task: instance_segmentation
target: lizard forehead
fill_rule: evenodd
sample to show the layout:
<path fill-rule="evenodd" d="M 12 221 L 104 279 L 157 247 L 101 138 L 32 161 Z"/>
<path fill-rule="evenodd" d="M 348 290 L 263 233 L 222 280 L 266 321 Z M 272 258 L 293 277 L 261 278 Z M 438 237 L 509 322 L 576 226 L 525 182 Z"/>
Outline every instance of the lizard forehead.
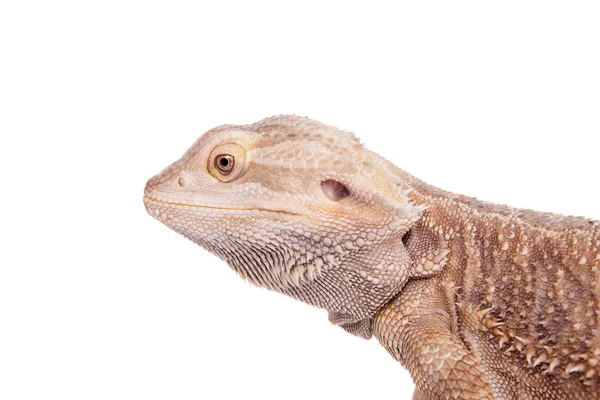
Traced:
<path fill-rule="evenodd" d="M 350 152 L 353 150 L 358 151 L 362 150 L 362 145 L 359 140 L 354 134 L 308 118 L 289 115 L 282 115 L 264 119 L 247 127 L 255 130 L 265 144 L 271 143 L 275 143 L 287 140 L 294 140 L 314 141 L 322 143 L 327 143 L 333 148 L 344 149 Z"/>
<path fill-rule="evenodd" d="M 350 155 L 354 153 L 360 153 L 363 147 L 359 140 L 353 133 L 336 128 L 305 117 L 300 117 L 292 115 L 282 115 L 267 118 L 250 125 L 222 125 L 210 130 L 200 137 L 190 148 L 186 154 L 188 156 L 196 153 L 207 146 L 230 139 L 244 137 L 256 148 L 263 148 L 287 142 L 289 145 L 305 143 L 319 143 L 333 150 L 342 151 Z"/>

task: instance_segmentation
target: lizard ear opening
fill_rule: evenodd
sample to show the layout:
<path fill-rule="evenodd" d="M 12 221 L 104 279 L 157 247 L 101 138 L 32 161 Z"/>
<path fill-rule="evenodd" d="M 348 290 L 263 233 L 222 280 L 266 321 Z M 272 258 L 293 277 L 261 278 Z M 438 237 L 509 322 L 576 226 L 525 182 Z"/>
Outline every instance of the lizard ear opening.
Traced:
<path fill-rule="evenodd" d="M 412 228 L 411 228 L 404 234 L 402 238 L 402 242 L 406 248 L 408 245 L 408 243 L 411 236 L 412 230 Z"/>
<path fill-rule="evenodd" d="M 349 196 L 350 192 L 348 188 L 340 182 L 333 180 L 328 180 L 321 182 L 320 186 L 322 190 L 326 197 L 333 201 L 339 201 Z"/>

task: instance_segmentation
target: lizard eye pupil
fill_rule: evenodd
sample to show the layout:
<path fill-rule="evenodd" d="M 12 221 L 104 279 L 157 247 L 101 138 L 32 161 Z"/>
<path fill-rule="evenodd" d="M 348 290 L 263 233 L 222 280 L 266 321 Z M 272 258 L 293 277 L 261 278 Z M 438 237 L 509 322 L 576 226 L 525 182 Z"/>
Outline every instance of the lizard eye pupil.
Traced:
<path fill-rule="evenodd" d="M 215 159 L 215 166 L 219 171 L 221 174 L 225 175 L 229 174 L 232 170 L 234 166 L 234 158 L 232 155 L 226 154 L 220 154 L 222 155 L 218 155 Z"/>

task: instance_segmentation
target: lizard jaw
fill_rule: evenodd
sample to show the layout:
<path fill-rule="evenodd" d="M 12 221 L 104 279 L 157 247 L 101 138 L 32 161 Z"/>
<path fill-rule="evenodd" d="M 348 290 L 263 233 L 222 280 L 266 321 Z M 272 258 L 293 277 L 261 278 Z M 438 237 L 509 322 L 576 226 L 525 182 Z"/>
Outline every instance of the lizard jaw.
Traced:
<path fill-rule="evenodd" d="M 283 210 L 276 210 L 258 207 L 248 208 L 219 207 L 217 206 L 193 204 L 187 203 L 182 203 L 170 201 L 164 201 L 153 198 L 147 195 L 144 195 L 144 203 L 148 212 L 150 212 L 149 207 L 154 206 L 164 208 L 171 208 L 187 210 L 191 211 L 196 209 L 217 210 L 227 212 L 227 211 L 262 212 L 299 216 L 297 215 L 302 215 L 296 212 Z"/>

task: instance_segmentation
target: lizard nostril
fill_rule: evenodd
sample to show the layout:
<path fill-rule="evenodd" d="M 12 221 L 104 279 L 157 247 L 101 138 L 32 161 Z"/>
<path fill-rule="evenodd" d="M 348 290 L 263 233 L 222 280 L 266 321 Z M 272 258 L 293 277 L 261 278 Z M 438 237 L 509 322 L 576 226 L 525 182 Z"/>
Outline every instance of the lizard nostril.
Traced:
<path fill-rule="evenodd" d="M 186 180 L 184 179 L 186 178 L 180 177 L 179 177 L 177 182 L 178 182 L 179 187 L 183 187 L 182 188 L 186 186 L 187 184 Z"/>

